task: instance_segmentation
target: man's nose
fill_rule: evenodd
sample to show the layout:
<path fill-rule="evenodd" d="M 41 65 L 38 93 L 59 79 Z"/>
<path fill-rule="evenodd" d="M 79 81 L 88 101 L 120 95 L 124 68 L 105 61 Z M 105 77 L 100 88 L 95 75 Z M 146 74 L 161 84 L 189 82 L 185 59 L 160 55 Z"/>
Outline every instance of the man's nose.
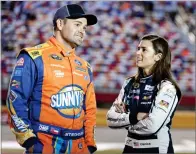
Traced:
<path fill-rule="evenodd" d="M 84 35 L 85 31 L 83 27 L 80 27 L 79 32 L 83 35 Z"/>

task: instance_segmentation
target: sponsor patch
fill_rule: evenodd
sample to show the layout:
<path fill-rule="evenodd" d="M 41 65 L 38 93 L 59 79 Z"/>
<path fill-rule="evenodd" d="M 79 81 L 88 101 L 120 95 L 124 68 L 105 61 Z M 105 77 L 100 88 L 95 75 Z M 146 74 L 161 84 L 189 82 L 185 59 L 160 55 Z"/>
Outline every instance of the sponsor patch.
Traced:
<path fill-rule="evenodd" d="M 130 90 L 131 93 L 134 93 L 139 94 L 140 93 L 140 89 L 133 89 L 135 90 Z"/>
<path fill-rule="evenodd" d="M 57 135 L 60 133 L 60 129 L 59 129 L 52 127 L 51 126 L 50 131 L 51 133 Z"/>
<path fill-rule="evenodd" d="M 66 67 L 58 64 L 50 64 L 50 66 L 55 67 L 64 68 Z"/>
<path fill-rule="evenodd" d="M 64 136 L 69 137 L 67 136 L 72 137 L 83 136 L 84 134 L 84 132 L 82 131 L 80 132 L 75 132 L 69 133 L 71 132 L 66 132 L 65 131 Z"/>
<path fill-rule="evenodd" d="M 77 65 L 82 66 L 82 64 L 79 60 L 75 59 L 74 61 Z"/>
<path fill-rule="evenodd" d="M 146 83 L 146 80 L 140 80 L 140 83 Z"/>
<path fill-rule="evenodd" d="M 155 86 L 147 85 L 146 85 L 144 90 L 151 91 L 153 91 L 154 87 Z"/>
<path fill-rule="evenodd" d="M 80 76 L 83 76 L 83 74 L 78 73 L 74 71 L 73 74 Z"/>
<path fill-rule="evenodd" d="M 22 57 L 17 61 L 16 66 L 23 66 L 24 64 L 24 58 Z"/>
<path fill-rule="evenodd" d="M 40 56 L 41 56 L 40 51 L 36 50 L 31 52 L 30 53 L 31 57 L 34 59 Z"/>
<path fill-rule="evenodd" d="M 40 55 L 39 51 L 34 51 L 30 53 L 33 55 L 31 56 L 35 56 L 33 57 L 38 56 Z"/>
<path fill-rule="evenodd" d="M 86 69 L 80 67 L 76 67 L 75 69 L 83 72 L 86 72 Z"/>
<path fill-rule="evenodd" d="M 143 100 L 147 100 L 151 99 L 152 96 L 150 94 L 149 96 L 145 96 L 144 95 Z"/>
<path fill-rule="evenodd" d="M 161 93 L 160 96 L 161 97 L 162 97 L 164 101 L 169 102 L 171 102 L 174 98 L 174 96 L 176 96 L 171 93 L 167 91 L 165 91 Z"/>
<path fill-rule="evenodd" d="M 134 96 L 134 99 L 139 100 L 139 96 Z"/>
<path fill-rule="evenodd" d="M 151 104 L 153 102 L 141 102 L 141 104 Z"/>
<path fill-rule="evenodd" d="M 82 143 L 79 143 L 78 146 L 79 149 L 82 149 L 83 145 L 82 147 Z"/>
<path fill-rule="evenodd" d="M 16 68 L 14 71 L 14 76 L 22 76 L 22 74 L 23 68 Z"/>
<path fill-rule="evenodd" d="M 61 60 L 63 59 L 59 56 L 55 54 L 52 54 L 49 56 L 53 59 L 57 60 Z"/>
<path fill-rule="evenodd" d="M 139 88 L 139 83 L 133 83 L 133 87 L 135 88 Z"/>
<path fill-rule="evenodd" d="M 55 76 L 55 77 L 59 78 L 63 78 L 65 73 L 60 70 L 55 70 L 53 71 Z"/>
<path fill-rule="evenodd" d="M 123 116 L 123 118 L 114 118 L 108 117 L 107 119 L 108 121 L 119 122 L 121 121 L 122 122 L 126 120 Z"/>
<path fill-rule="evenodd" d="M 148 96 L 153 94 L 153 91 L 146 91 L 142 94 L 144 95 L 148 95 Z"/>
<path fill-rule="evenodd" d="M 86 75 L 84 75 L 84 80 L 88 80 L 90 78 Z"/>
<path fill-rule="evenodd" d="M 15 80 L 12 80 L 11 82 L 11 86 L 18 88 L 20 86 L 20 82 Z"/>
<path fill-rule="evenodd" d="M 39 124 L 39 130 L 41 131 L 48 132 L 49 128 L 49 126 L 41 124 Z"/>
<path fill-rule="evenodd" d="M 9 98 L 13 103 L 17 97 L 16 93 L 14 91 L 10 90 L 9 97 Z"/>
<path fill-rule="evenodd" d="M 65 87 L 64 87 L 57 93 L 52 95 L 51 98 L 51 104 L 50 104 L 53 109 L 57 110 L 57 111 L 60 115 L 65 117 L 67 118 L 71 118 L 71 119 L 79 117 L 81 113 L 83 108 L 82 109 L 84 98 L 84 92 L 80 86 L 76 85 L 70 85 Z"/>
<path fill-rule="evenodd" d="M 162 99 L 159 103 L 159 105 L 163 107 L 168 108 L 169 104 L 169 103 L 163 100 Z"/>
<path fill-rule="evenodd" d="M 133 142 L 134 146 L 139 146 L 139 143 L 137 142 Z"/>
<path fill-rule="evenodd" d="M 28 125 L 27 125 L 16 115 L 12 115 L 11 117 L 14 123 L 14 124 L 19 131 L 22 132 L 26 132 L 28 127 Z"/>

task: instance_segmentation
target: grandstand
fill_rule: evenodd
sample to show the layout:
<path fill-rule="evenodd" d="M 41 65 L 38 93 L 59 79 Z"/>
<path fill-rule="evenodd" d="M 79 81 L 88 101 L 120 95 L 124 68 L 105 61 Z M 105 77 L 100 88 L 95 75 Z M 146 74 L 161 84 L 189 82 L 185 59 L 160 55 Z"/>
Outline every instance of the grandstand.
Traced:
<path fill-rule="evenodd" d="M 136 74 L 135 59 L 135 52 L 137 48 L 139 38 L 148 33 L 156 33 L 166 38 L 169 42 L 173 57 L 172 66 L 173 74 L 184 94 L 193 94 L 195 90 L 195 26 L 196 2 L 160 1 L 143 1 L 123 2 L 117 1 L 113 2 L 105 1 L 86 2 L 84 1 L 74 3 L 80 3 L 87 11 L 97 15 L 99 21 L 97 25 L 90 27 L 85 40 L 83 46 L 77 48 L 77 54 L 89 62 L 92 66 L 94 73 L 94 81 L 97 94 L 105 92 L 114 94 L 118 93 L 125 78 Z M 1 34 L 2 38 L 1 41 L 2 53 L 1 66 L 2 78 L 2 99 L 5 100 L 6 93 L 9 83 L 9 79 L 16 61 L 15 57 L 21 48 L 34 46 L 47 40 L 53 34 L 52 19 L 57 8 L 71 2 L 55 1 L 32 2 L 24 1 L 5 1 L 1 3 L 2 7 L 1 22 L 2 27 Z"/>

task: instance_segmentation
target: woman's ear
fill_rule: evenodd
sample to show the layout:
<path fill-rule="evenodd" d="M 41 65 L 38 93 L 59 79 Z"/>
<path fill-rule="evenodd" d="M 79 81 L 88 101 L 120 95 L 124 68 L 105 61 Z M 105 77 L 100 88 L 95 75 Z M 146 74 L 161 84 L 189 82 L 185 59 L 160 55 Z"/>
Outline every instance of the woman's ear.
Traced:
<path fill-rule="evenodd" d="M 162 53 L 158 53 L 157 55 L 156 53 L 155 61 L 159 61 L 162 57 Z"/>

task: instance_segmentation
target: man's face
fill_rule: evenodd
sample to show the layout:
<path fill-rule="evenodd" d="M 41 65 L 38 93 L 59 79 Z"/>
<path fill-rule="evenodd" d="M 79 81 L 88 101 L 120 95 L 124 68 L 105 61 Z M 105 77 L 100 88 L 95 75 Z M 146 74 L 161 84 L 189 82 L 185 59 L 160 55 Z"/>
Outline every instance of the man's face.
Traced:
<path fill-rule="evenodd" d="M 73 46 L 77 46 L 81 45 L 84 39 L 85 35 L 86 31 L 85 33 L 87 26 L 87 19 L 85 18 L 79 18 L 77 19 L 66 19 L 66 22 L 62 28 L 61 33 L 62 38 L 67 42 Z"/>

